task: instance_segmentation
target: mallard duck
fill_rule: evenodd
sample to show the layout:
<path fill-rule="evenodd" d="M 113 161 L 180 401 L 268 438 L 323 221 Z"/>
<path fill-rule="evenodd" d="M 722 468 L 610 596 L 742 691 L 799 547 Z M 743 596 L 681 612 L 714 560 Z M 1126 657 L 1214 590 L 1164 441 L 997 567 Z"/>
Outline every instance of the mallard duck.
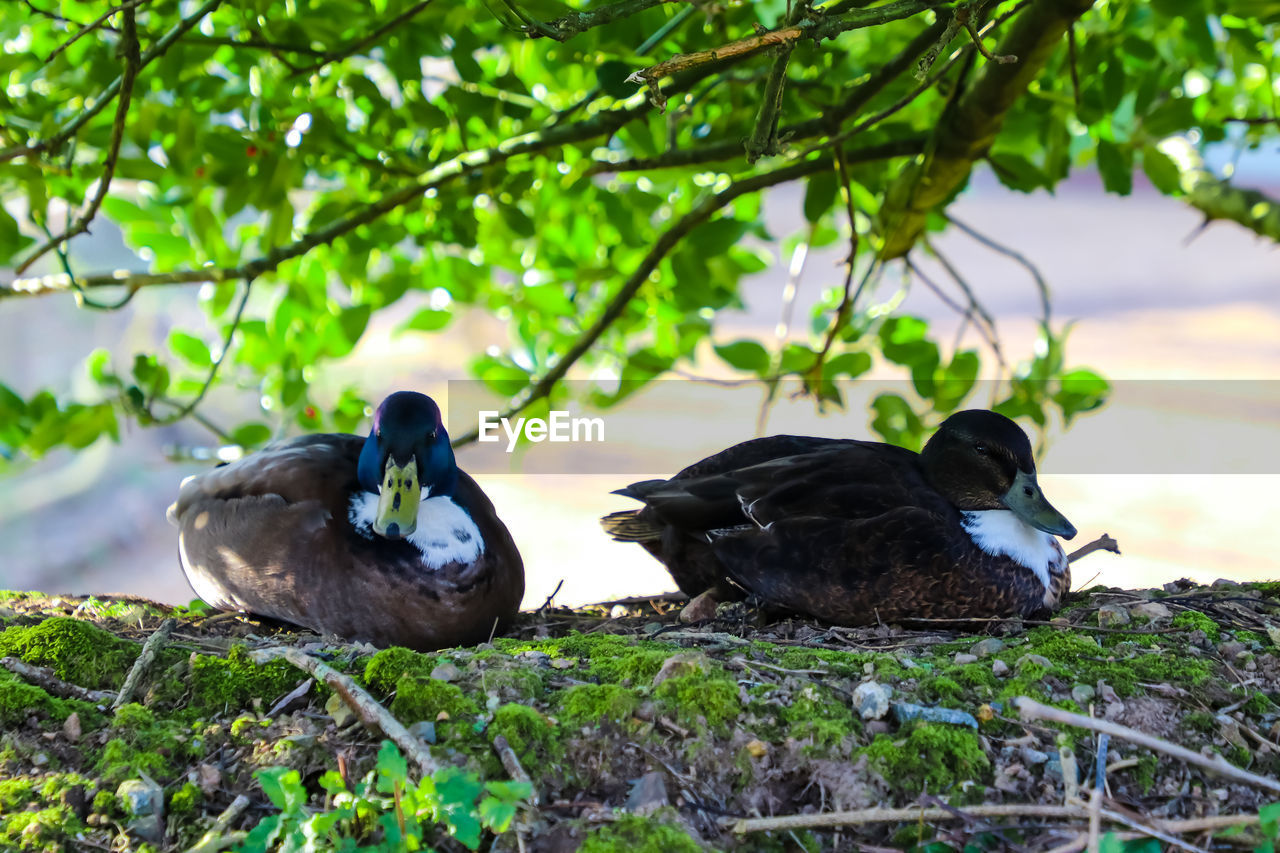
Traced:
<path fill-rule="evenodd" d="M 881 443 L 796 436 L 767 437 L 738 444 L 692 465 L 670 479 L 639 482 L 615 492 L 646 504 L 642 509 L 612 513 L 601 522 L 617 540 L 638 542 L 664 563 L 683 592 L 694 596 L 734 584 L 769 605 L 846 626 L 924 618 L 938 619 L 1025 615 L 1055 607 L 1070 583 L 1066 555 L 1055 537 L 1072 538 L 1077 529 L 1042 496 L 1028 437 L 1012 420 L 991 411 L 969 410 L 948 416 L 920 453 Z"/>
<path fill-rule="evenodd" d="M 376 410 L 369 435 L 317 434 L 278 441 L 233 463 L 187 478 L 168 514 L 180 531 L 180 563 L 196 595 L 217 609 L 246 612 L 379 645 L 400 645 L 423 650 L 482 642 L 514 616 L 524 593 L 524 575 L 520 553 L 489 499 L 472 478 L 458 468 L 438 406 L 430 397 L 410 391 L 389 395 Z"/>

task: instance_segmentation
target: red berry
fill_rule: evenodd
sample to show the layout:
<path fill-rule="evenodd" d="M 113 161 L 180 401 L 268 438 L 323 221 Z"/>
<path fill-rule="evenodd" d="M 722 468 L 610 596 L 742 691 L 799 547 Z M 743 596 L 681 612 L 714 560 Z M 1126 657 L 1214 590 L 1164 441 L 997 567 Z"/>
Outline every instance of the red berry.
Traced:
<path fill-rule="evenodd" d="M 314 419 L 317 417 L 317 413 L 316 409 L 312 406 L 309 405 L 305 407 L 304 412 L 305 416 L 309 419 Z"/>
<path fill-rule="evenodd" d="M 246 155 L 249 157 L 254 157 L 258 154 L 258 150 L 257 146 L 251 144 L 246 147 Z"/>
<path fill-rule="evenodd" d="M 203 178 L 205 175 L 205 168 L 202 166 L 198 166 L 194 171 L 195 177 L 199 178 Z"/>

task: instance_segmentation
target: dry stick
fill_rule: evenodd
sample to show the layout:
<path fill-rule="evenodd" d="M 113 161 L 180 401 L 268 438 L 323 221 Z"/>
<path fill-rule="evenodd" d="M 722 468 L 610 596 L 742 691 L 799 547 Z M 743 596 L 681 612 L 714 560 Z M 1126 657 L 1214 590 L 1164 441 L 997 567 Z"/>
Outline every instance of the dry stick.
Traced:
<path fill-rule="evenodd" d="M 197 843 L 187 850 L 187 853 L 213 853 L 224 849 L 229 846 L 226 842 L 237 836 L 243 837 L 246 833 L 227 833 L 228 828 L 250 805 L 250 797 L 240 793 L 232 802 L 217 818 L 209 830 Z"/>
<path fill-rule="evenodd" d="M 29 664 L 15 657 L 2 657 L 0 661 L 0 665 L 31 683 L 50 693 L 67 698 L 79 699 L 97 704 L 114 700 L 116 696 L 115 692 L 93 690 L 65 681 L 56 676 L 51 668 Z"/>
<path fill-rule="evenodd" d="M 177 623 L 176 619 L 170 618 L 165 620 L 153 634 L 146 640 L 119 693 L 112 704 L 112 710 L 117 709 L 131 700 L 143 676 L 153 663 L 158 650 L 167 640 Z"/>
<path fill-rule="evenodd" d="M 384 707 L 350 677 L 293 647 L 273 647 L 254 651 L 250 656 L 255 663 L 261 664 L 274 659 L 283 658 L 295 666 L 308 672 L 331 688 L 351 707 L 366 726 L 376 727 L 401 748 L 406 755 L 414 760 L 424 772 L 430 774 L 439 769 L 439 765 L 419 739 L 414 736 Z"/>
<path fill-rule="evenodd" d="M 1105 550 L 1117 554 L 1121 553 L 1118 546 L 1118 542 L 1105 532 L 1101 537 L 1085 545 L 1068 555 L 1068 561 L 1073 562 L 1090 554 L 1096 551 Z"/>
<path fill-rule="evenodd" d="M 1194 853 L 1208 853 L 1205 849 L 1183 841 L 1173 835 L 1137 821 L 1119 812 L 1109 809 L 1099 808 L 1099 815 L 1114 823 L 1126 826 L 1131 829 L 1162 841 L 1171 846 Z M 1095 846 L 1089 849 L 1097 849 Z"/>
<path fill-rule="evenodd" d="M 536 808 L 540 803 L 540 798 L 530 776 L 524 769 L 514 751 L 504 735 L 499 734 L 494 737 L 492 744 L 494 750 L 510 777 L 515 781 L 529 784 L 531 789 L 530 803 Z"/>
<path fill-rule="evenodd" d="M 1011 701 L 1024 721 L 1041 720 L 1056 722 L 1088 729 L 1123 739 L 1142 747 L 1164 753 L 1187 763 L 1199 766 L 1236 781 L 1280 793 L 1280 781 L 1246 771 L 1231 764 L 1220 756 L 1208 757 L 1165 740 L 1116 723 L 1066 711 L 1045 705 L 1027 697 L 1017 697 Z"/>

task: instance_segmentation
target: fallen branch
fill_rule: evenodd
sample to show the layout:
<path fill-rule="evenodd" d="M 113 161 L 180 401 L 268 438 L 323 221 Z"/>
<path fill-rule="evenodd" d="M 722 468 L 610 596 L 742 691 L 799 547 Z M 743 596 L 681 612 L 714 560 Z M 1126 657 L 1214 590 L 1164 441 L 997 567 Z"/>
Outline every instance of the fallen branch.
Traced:
<path fill-rule="evenodd" d="M 377 728 L 401 748 L 405 755 L 415 761 L 424 773 L 432 774 L 439 769 L 439 765 L 419 739 L 410 733 L 406 727 L 364 689 L 348 676 L 293 647 L 273 647 L 250 652 L 250 658 L 259 664 L 281 658 L 306 671 L 332 689 L 351 707 L 365 726 Z"/>
<path fill-rule="evenodd" d="M 248 834 L 243 832 L 229 833 L 227 831 L 231 824 L 247 809 L 251 802 L 248 796 L 240 794 L 232 802 L 218 817 L 207 833 L 194 845 L 188 849 L 186 853 L 215 853 L 240 842 Z"/>
<path fill-rule="evenodd" d="M 0 658 L 0 665 L 22 678 L 52 694 L 66 698 L 72 698 L 99 704 L 109 702 L 116 698 L 115 692 L 92 690 L 60 679 L 50 668 L 29 664 L 15 657 Z"/>
<path fill-rule="evenodd" d="M 1141 747 L 1163 753 L 1187 763 L 1202 767 L 1230 779 L 1280 794 L 1280 781 L 1246 771 L 1231 764 L 1219 755 L 1206 756 L 1172 743 L 1168 741 L 1110 721 L 1090 717 L 1045 705 L 1027 697 L 1016 697 L 1010 703 L 1016 708 L 1024 721 L 1041 720 L 1061 723 L 1091 730 L 1123 739 Z"/>
<path fill-rule="evenodd" d="M 1105 550 L 1117 554 L 1121 554 L 1116 540 L 1105 533 L 1093 541 L 1082 546 L 1068 555 L 1068 562 L 1072 563 L 1096 551 Z"/>
<path fill-rule="evenodd" d="M 540 798 L 529 774 L 526 772 L 508 741 L 504 735 L 499 734 L 494 737 L 492 745 L 502 764 L 513 781 L 529 784 L 531 789 L 530 802 L 532 806 L 537 807 L 540 803 Z"/>
<path fill-rule="evenodd" d="M 135 661 L 111 707 L 117 709 L 131 700 L 143 676 L 153 663 L 158 650 L 166 642 L 177 623 L 176 619 L 170 618 L 165 620 L 153 634 L 146 640 L 138 657 Z"/>

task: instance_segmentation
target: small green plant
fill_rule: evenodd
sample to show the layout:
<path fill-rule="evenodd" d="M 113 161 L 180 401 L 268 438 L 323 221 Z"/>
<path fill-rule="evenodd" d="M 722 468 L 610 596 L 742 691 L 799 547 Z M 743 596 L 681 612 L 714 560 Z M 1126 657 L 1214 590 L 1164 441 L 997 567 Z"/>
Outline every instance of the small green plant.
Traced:
<path fill-rule="evenodd" d="M 378 755 L 376 767 L 350 789 L 339 773 L 330 770 L 318 780 L 331 807 L 320 811 L 307 807 L 308 794 L 296 769 L 266 768 L 256 774 L 265 794 L 281 813 L 264 818 L 235 850 L 239 853 L 265 853 L 269 851 L 395 851 L 428 849 L 432 825 L 444 824 L 451 835 L 470 850 L 478 848 L 484 829 L 498 834 L 508 830 L 519 805 L 531 795 L 530 784 L 511 782 L 482 782 L 477 775 L 454 767 L 444 767 L 414 785 L 409 778 L 407 762 L 392 742 L 384 741 Z"/>

